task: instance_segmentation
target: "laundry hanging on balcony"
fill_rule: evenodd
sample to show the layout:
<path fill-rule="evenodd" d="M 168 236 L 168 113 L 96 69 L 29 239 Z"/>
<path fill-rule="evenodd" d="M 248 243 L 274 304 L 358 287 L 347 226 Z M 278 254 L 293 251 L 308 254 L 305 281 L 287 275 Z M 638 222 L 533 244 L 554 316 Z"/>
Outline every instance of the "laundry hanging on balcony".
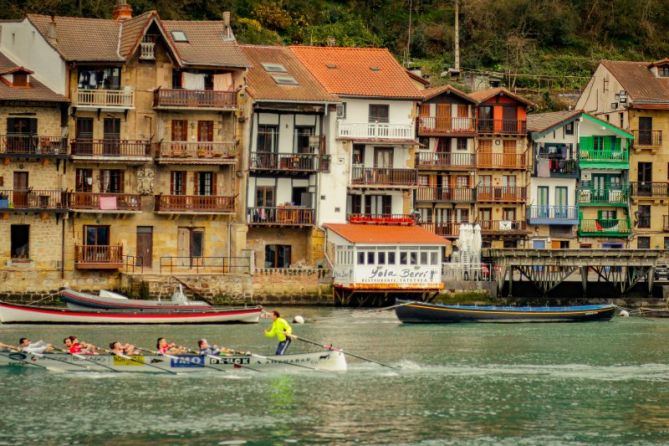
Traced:
<path fill-rule="evenodd" d="M 205 90 L 205 74 L 184 72 L 182 74 L 182 88 L 189 90 Z"/>

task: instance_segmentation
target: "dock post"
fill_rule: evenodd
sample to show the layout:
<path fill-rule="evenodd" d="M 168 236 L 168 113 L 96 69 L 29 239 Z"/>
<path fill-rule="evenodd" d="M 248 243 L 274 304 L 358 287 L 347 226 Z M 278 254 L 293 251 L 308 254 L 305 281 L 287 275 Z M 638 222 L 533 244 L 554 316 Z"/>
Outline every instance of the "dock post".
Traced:
<path fill-rule="evenodd" d="M 654 277 L 655 267 L 651 266 L 648 271 L 647 281 L 648 283 L 648 297 L 652 296 L 652 291 L 654 283 Z"/>
<path fill-rule="evenodd" d="M 585 297 L 587 293 L 588 272 L 588 267 L 582 266 L 580 268 L 581 276 L 582 288 L 583 296 Z"/>
<path fill-rule="evenodd" d="M 509 288 L 508 297 L 513 297 L 513 292 L 512 288 L 513 286 L 514 272 L 514 268 L 512 264 L 509 269 Z"/>

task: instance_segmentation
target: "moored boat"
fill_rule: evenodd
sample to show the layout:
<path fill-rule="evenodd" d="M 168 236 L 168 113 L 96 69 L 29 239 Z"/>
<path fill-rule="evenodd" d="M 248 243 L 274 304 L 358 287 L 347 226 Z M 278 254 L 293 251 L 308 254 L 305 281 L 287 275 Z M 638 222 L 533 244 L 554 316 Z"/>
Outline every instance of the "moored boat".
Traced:
<path fill-rule="evenodd" d="M 318 352 L 275 356 L 264 356 L 253 354 L 242 354 L 230 356 L 184 355 L 171 356 L 149 355 L 135 355 L 131 357 L 122 357 L 111 355 L 73 355 L 65 353 L 48 353 L 37 355 L 28 353 L 0 351 L 0 366 L 14 365 L 46 369 L 50 371 L 65 372 L 113 372 L 172 373 L 217 372 L 213 369 L 227 371 L 248 369 L 252 371 L 314 369 L 322 371 L 346 371 L 347 362 L 343 351 L 327 350 Z"/>
<path fill-rule="evenodd" d="M 192 311 L 193 309 L 202 310 L 210 309 L 213 307 L 206 302 L 200 301 L 189 301 L 183 293 L 180 285 L 169 300 L 152 300 L 130 299 L 118 294 L 109 292 L 104 290 L 98 295 L 76 291 L 71 289 L 64 289 L 60 291 L 61 300 L 65 302 L 70 309 L 87 311 L 92 309 L 107 310 L 125 310 L 129 309 L 138 310 L 169 310 L 178 312 L 183 310 Z"/>
<path fill-rule="evenodd" d="M 193 324 L 242 322 L 243 323 L 257 323 L 263 310 L 261 306 L 256 306 L 245 308 L 234 307 L 226 308 L 194 309 L 182 309 L 178 311 L 169 308 L 150 310 L 100 310 L 74 311 L 66 308 L 30 306 L 0 302 L 0 323 L 52 323 L 75 324 Z"/>
<path fill-rule="evenodd" d="M 607 321 L 611 319 L 615 313 L 616 307 L 610 304 L 551 307 L 535 307 L 451 305 L 436 304 L 421 302 L 400 302 L 395 311 L 398 318 L 402 323 L 445 323 L 468 322 L 572 322 Z"/>

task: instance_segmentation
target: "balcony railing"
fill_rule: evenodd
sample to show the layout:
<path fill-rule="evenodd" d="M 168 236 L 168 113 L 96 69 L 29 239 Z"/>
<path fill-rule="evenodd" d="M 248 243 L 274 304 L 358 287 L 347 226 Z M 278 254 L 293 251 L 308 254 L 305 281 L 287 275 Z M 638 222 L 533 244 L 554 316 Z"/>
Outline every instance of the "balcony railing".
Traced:
<path fill-rule="evenodd" d="M 169 213 L 231 213 L 235 211 L 235 196 L 203 195 L 157 195 L 155 198 L 155 211 Z"/>
<path fill-rule="evenodd" d="M 155 42 L 140 42 L 140 60 L 155 60 Z"/>
<path fill-rule="evenodd" d="M 106 139 L 100 140 L 92 140 L 80 139 L 71 141 L 71 153 L 73 156 L 92 157 L 129 158 L 143 158 L 151 156 L 150 145 L 149 141 L 121 140 Z"/>
<path fill-rule="evenodd" d="M 268 225 L 291 226 L 309 226 L 315 224 L 315 214 L 313 208 L 309 208 L 290 206 L 280 206 L 278 207 L 252 207 L 247 209 L 247 223 L 250 225 Z"/>
<path fill-rule="evenodd" d="M 437 202 L 435 201 L 448 202 L 473 202 L 476 198 L 475 189 L 464 187 L 447 188 L 425 187 L 419 187 L 416 192 L 416 201 L 430 201 Z"/>
<path fill-rule="evenodd" d="M 396 186 L 415 186 L 417 183 L 417 171 L 414 169 L 376 168 L 352 167 L 352 171 L 351 184 L 355 186 L 385 186 L 389 187 Z"/>
<path fill-rule="evenodd" d="M 28 190 L 0 190 L 0 213 L 4 210 L 46 210 L 65 211 L 68 207 L 68 193 L 60 190 L 37 190 L 32 189 Z"/>
<path fill-rule="evenodd" d="M 525 187 L 506 187 L 478 186 L 476 192 L 476 200 L 479 202 L 492 202 L 521 203 L 525 202 L 527 198 L 526 189 Z"/>
<path fill-rule="evenodd" d="M 476 132 L 476 122 L 474 118 L 466 117 L 456 117 L 422 116 L 419 119 L 419 133 L 424 134 L 471 134 Z"/>
<path fill-rule="evenodd" d="M 527 232 L 527 225 L 526 221 L 510 220 L 485 220 L 479 222 L 480 227 L 483 234 L 490 234 L 494 233 L 499 234 L 515 234 Z"/>
<path fill-rule="evenodd" d="M 416 168 L 421 169 L 434 169 L 451 170 L 472 169 L 476 167 L 476 159 L 474 154 L 470 153 L 433 152 L 418 152 L 416 158 Z"/>
<path fill-rule="evenodd" d="M 578 232 L 579 236 L 587 236 L 598 237 L 602 236 L 609 237 L 627 237 L 631 232 L 630 222 L 626 219 L 584 219 L 579 222 Z"/>
<path fill-rule="evenodd" d="M 364 139 L 393 140 L 411 140 L 415 139 L 415 127 L 410 124 L 376 123 L 352 123 L 341 121 L 338 124 L 338 132 L 337 136 L 340 138 Z"/>
<path fill-rule="evenodd" d="M 122 245 L 75 245 L 75 267 L 78 269 L 120 269 L 123 265 L 123 252 Z"/>
<path fill-rule="evenodd" d="M 360 224 L 394 225 L 415 225 L 415 220 L 413 216 L 409 214 L 369 214 L 354 213 L 346 215 L 349 223 Z"/>
<path fill-rule="evenodd" d="M 72 192 L 70 200 L 70 208 L 74 210 L 98 211 L 105 212 L 129 212 L 141 210 L 141 197 L 137 194 L 113 193 Z"/>
<path fill-rule="evenodd" d="M 620 150 L 608 149 L 597 150 L 588 148 L 588 149 L 579 149 L 579 161 L 581 165 L 586 165 L 589 163 L 597 163 L 628 164 L 629 159 L 627 150 L 619 149 Z"/>
<path fill-rule="evenodd" d="M 577 199 L 580 206 L 623 206 L 628 206 L 629 192 L 629 188 L 626 186 L 621 186 L 618 188 L 597 188 L 587 185 L 583 185 L 577 189 Z"/>
<path fill-rule="evenodd" d="M 496 134 L 519 135 L 523 135 L 527 133 L 526 125 L 526 121 L 514 119 L 478 119 L 478 132 L 485 134 Z"/>
<path fill-rule="evenodd" d="M 233 91 L 201 90 L 171 89 L 159 89 L 154 91 L 154 107 L 159 108 L 182 108 L 235 109 L 237 106 L 237 93 Z"/>
<path fill-rule="evenodd" d="M 665 182 L 631 182 L 632 196 L 635 197 L 668 198 L 669 196 L 669 183 Z"/>
<path fill-rule="evenodd" d="M 659 148 L 662 144 L 662 130 L 632 130 L 634 137 L 634 141 L 635 147 L 642 148 Z"/>
<path fill-rule="evenodd" d="M 207 164 L 216 163 L 235 162 L 237 153 L 235 141 L 210 142 L 206 141 L 189 142 L 183 141 L 163 141 L 159 147 L 159 156 L 158 161 L 164 163 L 170 163 L 191 162 Z"/>
<path fill-rule="evenodd" d="M 563 225 L 573 225 L 578 223 L 578 211 L 577 207 L 569 206 L 541 206 L 534 205 L 527 208 L 527 219 L 530 224 Z"/>
<path fill-rule="evenodd" d="M 304 153 L 285 153 L 251 152 L 250 157 L 250 169 L 257 171 L 273 171 L 289 173 L 311 173 L 319 171 L 329 170 L 329 156 L 316 154 Z"/>
<path fill-rule="evenodd" d="M 134 108 L 134 90 L 128 87 L 122 90 L 88 89 L 78 89 L 76 93 L 76 107 L 82 107 L 105 108 Z"/>
<path fill-rule="evenodd" d="M 460 225 L 463 223 L 449 222 L 420 222 L 419 226 L 437 235 L 446 237 L 457 238 L 459 235 Z"/>
<path fill-rule="evenodd" d="M 578 178 L 579 172 L 578 161 L 571 159 L 558 159 L 552 158 L 548 159 L 541 157 L 539 157 L 536 162 L 535 171 L 535 176 L 543 178 Z"/>
<path fill-rule="evenodd" d="M 159 263 L 160 273 L 179 274 L 226 274 L 230 273 L 241 274 L 246 274 L 250 273 L 250 257 L 206 257 L 184 256 L 162 256 Z"/>
<path fill-rule="evenodd" d="M 484 152 L 479 152 L 477 155 L 477 167 L 485 169 L 513 169 L 524 170 L 528 168 L 528 162 L 526 154 L 515 154 Z"/>
<path fill-rule="evenodd" d="M 0 135 L 0 156 L 22 155 L 29 156 L 48 156 L 67 155 L 67 138 L 56 136 L 43 136 L 27 134 L 9 134 L 7 135 Z"/>

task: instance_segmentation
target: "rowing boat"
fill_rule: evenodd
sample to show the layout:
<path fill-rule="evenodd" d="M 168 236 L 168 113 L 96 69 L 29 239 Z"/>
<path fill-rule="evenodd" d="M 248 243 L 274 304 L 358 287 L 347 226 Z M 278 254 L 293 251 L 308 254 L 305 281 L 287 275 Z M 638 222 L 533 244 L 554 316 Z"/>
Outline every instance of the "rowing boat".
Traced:
<path fill-rule="evenodd" d="M 77 291 L 70 289 L 64 289 L 60 291 L 61 300 L 65 302 L 70 309 L 83 311 L 98 310 L 168 310 L 174 312 L 198 310 L 207 310 L 213 307 L 206 302 L 200 301 L 191 301 L 187 299 L 180 286 L 169 300 L 153 300 L 131 299 L 121 295 L 103 290 L 98 295 Z"/>
<path fill-rule="evenodd" d="M 47 353 L 40 355 L 21 352 L 0 352 L 0 366 L 12 365 L 44 368 L 51 371 L 72 372 L 110 372 L 111 370 L 119 372 L 161 373 L 184 373 L 214 371 L 217 369 L 225 371 L 238 370 L 294 370 L 298 368 L 326 371 L 344 371 L 348 368 L 344 352 L 333 350 L 310 353 L 294 354 L 279 356 L 266 356 L 238 354 L 230 356 L 188 355 L 165 356 L 153 355 L 137 355 L 130 357 L 122 357 L 111 355 L 79 355 L 75 356 L 65 353 Z"/>
<path fill-rule="evenodd" d="M 241 322 L 246 323 L 258 323 L 263 308 L 259 306 L 244 308 L 237 308 L 183 309 L 177 312 L 169 309 L 143 310 L 99 310 L 75 311 L 60 307 L 44 307 L 14 304 L 0 302 L 0 323 L 51 323 L 74 324 L 196 324 Z"/>
<path fill-rule="evenodd" d="M 616 307 L 610 304 L 575 306 L 549 307 L 484 306 L 435 304 L 422 302 L 400 302 L 395 311 L 398 318 L 402 323 L 444 323 L 467 322 L 571 322 L 608 321 L 614 316 Z"/>

